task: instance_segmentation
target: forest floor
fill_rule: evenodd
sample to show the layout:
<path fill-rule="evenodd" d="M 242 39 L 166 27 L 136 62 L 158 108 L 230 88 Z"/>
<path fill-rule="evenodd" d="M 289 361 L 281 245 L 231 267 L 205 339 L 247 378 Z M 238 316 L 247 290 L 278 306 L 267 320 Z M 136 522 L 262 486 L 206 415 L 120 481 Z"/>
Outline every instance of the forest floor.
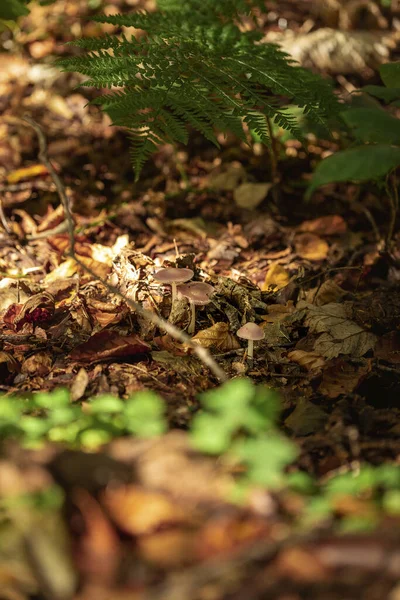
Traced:
<path fill-rule="evenodd" d="M 62 387 L 70 390 L 71 402 L 85 406 L 89 398 L 107 393 L 124 398 L 141 390 L 152 390 L 165 400 L 171 432 L 153 441 L 121 438 L 110 441 L 101 451 L 65 450 L 50 442 L 35 450 L 4 438 L 0 453 L 0 597 L 7 600 L 55 598 L 73 597 L 80 600 L 125 599 L 217 600 L 226 599 L 328 600 L 400 598 L 399 500 L 393 515 L 376 506 L 371 495 L 343 496 L 328 520 L 299 529 L 293 525 L 307 501 L 299 495 L 258 490 L 245 507 L 226 502 L 221 491 L 227 474 L 213 462 L 190 451 L 185 432 L 199 406 L 198 394 L 216 386 L 218 381 L 192 350 L 130 310 L 126 302 L 64 255 L 70 241 L 64 225 L 64 213 L 52 176 L 40 160 L 37 134 L 23 119 L 26 113 L 40 126 L 48 142 L 48 154 L 65 187 L 74 213 L 77 257 L 94 273 L 146 308 L 185 331 L 190 317 L 185 299 L 171 307 L 170 289 L 154 281 L 155 270 L 166 265 L 191 268 L 196 281 L 204 281 L 216 288 L 209 304 L 197 310 L 195 339 L 206 347 L 229 378 L 244 376 L 278 390 L 281 400 L 280 429 L 301 448 L 295 467 L 325 482 L 333 473 L 357 471 L 362 462 L 378 467 L 398 463 L 400 456 L 400 235 L 396 227 L 389 249 L 385 241 L 389 208 L 383 189 L 352 184 L 327 185 L 306 203 L 303 196 L 316 162 L 342 147 L 340 140 L 321 141 L 311 135 L 305 147 L 281 134 L 277 141 L 279 182 L 271 183 L 269 151 L 256 142 L 247 146 L 232 138 L 222 138 L 220 151 L 194 135 L 187 148 L 162 147 L 145 168 L 139 183 L 134 183 L 127 136 L 87 101 L 94 91 L 76 87 L 81 79 L 59 71 L 52 60 L 73 50 L 62 45 L 73 37 L 95 36 L 111 27 L 91 23 L 85 1 L 59 1 L 48 7 L 35 6 L 14 36 L 3 32 L 0 79 L 0 313 L 0 392 L 21 397 Z M 236 331 L 247 321 L 255 321 L 264 329 L 264 339 L 256 343 L 252 364 Z M 47 507 L 45 516 L 28 496 L 36 498 L 52 487 L 55 480 L 64 491 L 64 509 Z M 339 535 L 333 525 L 344 516 L 371 522 L 370 530 Z M 306 14 L 289 2 L 281 9 L 290 27 L 299 28 Z M 355 77 L 355 86 L 377 81 L 376 74 Z M 112 2 L 108 11 L 129 8 L 121 2 Z"/>

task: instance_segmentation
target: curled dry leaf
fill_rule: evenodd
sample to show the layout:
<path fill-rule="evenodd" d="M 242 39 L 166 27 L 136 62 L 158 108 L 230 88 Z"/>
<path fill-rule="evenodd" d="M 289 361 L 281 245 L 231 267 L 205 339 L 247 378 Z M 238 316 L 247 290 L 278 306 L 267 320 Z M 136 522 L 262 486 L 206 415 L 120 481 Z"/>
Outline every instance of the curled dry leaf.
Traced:
<path fill-rule="evenodd" d="M 322 239 L 318 236 L 311 233 L 303 233 L 295 236 L 295 249 L 298 256 L 311 261 L 317 261 L 324 260 L 327 258 L 329 250 L 329 246 L 327 242 Z"/>
<path fill-rule="evenodd" d="M 209 348 L 213 347 L 222 352 L 233 350 L 240 348 L 240 344 L 235 336 L 230 332 L 228 323 L 220 322 L 207 329 L 198 332 L 191 340 L 198 343 L 205 348 Z"/>
<path fill-rule="evenodd" d="M 325 364 L 325 359 L 321 356 L 314 352 L 308 352 L 301 350 L 295 350 L 288 353 L 287 356 L 290 360 L 298 364 L 303 368 L 309 372 L 319 372 Z"/>
<path fill-rule="evenodd" d="M 17 314 L 16 313 L 12 322 L 16 331 L 19 331 L 25 323 L 32 323 L 33 326 L 42 325 L 50 321 L 54 315 L 55 307 L 55 301 L 53 296 L 49 292 L 44 292 L 35 295 L 28 299 Z"/>

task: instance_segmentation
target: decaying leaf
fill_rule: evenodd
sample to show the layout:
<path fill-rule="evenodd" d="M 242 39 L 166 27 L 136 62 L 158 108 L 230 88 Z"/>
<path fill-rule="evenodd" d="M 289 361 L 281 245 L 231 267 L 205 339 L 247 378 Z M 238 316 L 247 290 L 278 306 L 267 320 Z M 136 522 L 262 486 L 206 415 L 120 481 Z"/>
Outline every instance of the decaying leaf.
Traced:
<path fill-rule="evenodd" d="M 104 330 L 92 336 L 87 342 L 80 345 L 71 352 L 70 357 L 74 360 L 86 362 L 96 362 L 113 358 L 123 357 L 127 358 L 139 354 L 148 353 L 151 347 L 134 335 L 122 336 L 115 331 L 111 330 Z"/>
<path fill-rule="evenodd" d="M 353 392 L 365 378 L 372 368 L 369 360 L 362 364 L 353 365 L 348 361 L 341 358 L 330 361 L 323 373 L 323 377 L 319 389 L 321 393 L 332 399 L 336 398 L 342 394 L 349 394 Z"/>
<path fill-rule="evenodd" d="M 322 430 L 328 418 L 327 413 L 318 406 L 309 401 L 308 398 L 300 397 L 297 402 L 294 410 L 285 421 L 285 425 L 297 435 L 304 436 Z"/>
<path fill-rule="evenodd" d="M 192 339 L 204 347 L 209 348 L 213 347 L 223 352 L 240 348 L 240 344 L 236 337 L 230 331 L 229 323 L 220 322 L 207 329 L 199 331 Z"/>
<path fill-rule="evenodd" d="M 358 325 L 348 318 L 346 308 L 351 308 L 345 304 L 330 303 L 320 307 L 308 305 L 308 315 L 306 316 L 305 323 L 309 328 L 311 332 L 321 334 L 316 341 L 314 349 L 317 353 L 329 359 L 337 357 L 341 354 L 357 357 L 361 357 L 374 347 L 376 342 L 377 338 L 374 334 L 365 331 Z"/>

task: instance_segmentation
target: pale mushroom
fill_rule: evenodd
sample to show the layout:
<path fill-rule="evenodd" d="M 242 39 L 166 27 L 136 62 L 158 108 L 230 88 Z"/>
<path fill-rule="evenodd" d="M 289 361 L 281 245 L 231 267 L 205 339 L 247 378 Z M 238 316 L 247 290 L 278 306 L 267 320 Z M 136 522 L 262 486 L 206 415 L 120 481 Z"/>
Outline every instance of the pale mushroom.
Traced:
<path fill-rule="evenodd" d="M 195 307 L 207 305 L 210 301 L 210 296 L 199 288 L 198 289 L 196 282 L 191 284 L 183 285 L 179 287 L 178 291 L 181 296 L 185 297 L 189 300 L 191 311 L 191 316 L 190 321 L 188 327 L 188 333 L 193 334 L 195 330 Z M 200 285 L 209 285 L 207 284 L 197 284 Z M 213 286 L 209 286 L 210 288 Z"/>
<path fill-rule="evenodd" d="M 237 336 L 248 341 L 247 356 L 249 360 L 253 360 L 254 341 L 260 340 L 264 338 L 264 330 L 259 326 L 253 322 L 248 322 L 237 331 Z"/>
<path fill-rule="evenodd" d="M 188 281 L 193 277 L 194 273 L 191 269 L 183 268 L 162 268 L 153 275 L 154 279 L 160 283 L 167 284 L 171 285 L 172 293 L 172 305 L 176 301 L 177 293 L 177 285 L 184 283 Z"/>

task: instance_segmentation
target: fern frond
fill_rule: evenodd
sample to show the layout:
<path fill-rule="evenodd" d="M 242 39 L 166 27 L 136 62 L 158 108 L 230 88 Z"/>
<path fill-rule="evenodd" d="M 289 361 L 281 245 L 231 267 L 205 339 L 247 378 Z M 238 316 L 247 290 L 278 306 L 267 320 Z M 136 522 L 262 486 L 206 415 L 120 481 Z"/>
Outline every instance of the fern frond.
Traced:
<path fill-rule="evenodd" d="M 95 102 L 108 111 L 114 123 L 128 128 L 132 144 L 132 155 L 137 179 L 146 160 L 159 145 L 166 142 L 186 144 L 188 139 L 187 125 L 198 131 L 214 144 L 218 145 L 216 130 L 232 132 L 245 141 L 244 123 L 256 132 L 265 144 L 270 144 L 268 119 L 300 138 L 300 133 L 296 119 L 284 109 L 288 103 L 297 104 L 312 121 L 322 125 L 340 108 L 328 82 L 299 66 L 275 45 L 260 43 L 261 31 L 243 32 L 238 26 L 240 16 L 262 6 L 265 0 L 187 0 L 183 3 L 179 0 L 160 0 L 162 10 L 151 14 L 141 10 L 128 15 L 99 16 L 95 19 L 100 22 L 140 29 L 146 32 L 145 37 L 127 39 L 124 35 L 107 35 L 100 39 L 78 40 L 73 44 L 87 51 L 85 55 L 61 60 L 59 64 L 65 71 L 77 71 L 88 77 L 82 85 L 112 89 L 111 93 L 97 98 Z"/>

